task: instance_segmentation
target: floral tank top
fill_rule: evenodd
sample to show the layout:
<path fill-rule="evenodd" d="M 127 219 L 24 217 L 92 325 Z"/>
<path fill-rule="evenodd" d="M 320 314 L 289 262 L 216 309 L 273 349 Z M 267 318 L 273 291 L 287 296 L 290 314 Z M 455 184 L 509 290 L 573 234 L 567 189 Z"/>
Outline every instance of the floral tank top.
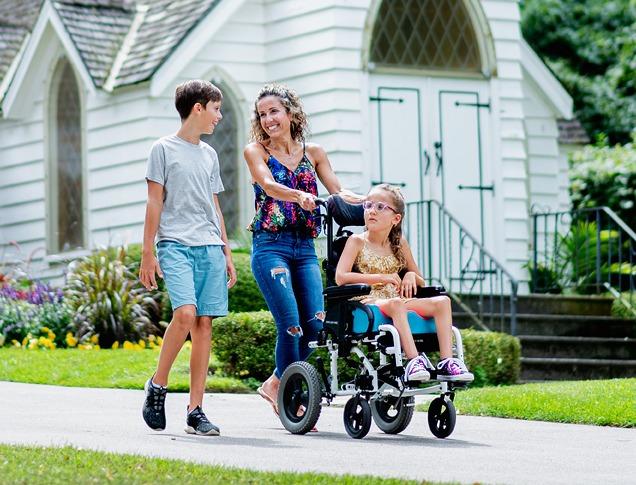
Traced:
<path fill-rule="evenodd" d="M 259 184 L 253 183 L 255 195 L 255 215 L 247 230 L 254 232 L 262 230 L 275 233 L 290 231 L 297 232 L 309 238 L 316 238 L 320 232 L 320 215 L 318 207 L 313 211 L 305 211 L 295 202 L 282 201 L 268 196 Z M 303 144 L 303 156 L 296 169 L 292 171 L 280 162 L 264 147 L 268 154 L 267 165 L 271 172 L 275 181 L 290 188 L 306 192 L 316 196 L 318 195 L 316 175 L 313 165 L 307 156 Z"/>
<path fill-rule="evenodd" d="M 365 237 L 363 246 L 358 254 L 354 263 L 353 267 L 355 271 L 365 274 L 386 274 L 399 273 L 404 267 L 395 256 L 394 254 L 384 255 L 379 255 L 373 252 L 368 246 Z M 370 294 L 363 297 L 365 300 L 370 299 L 387 299 L 401 296 L 398 288 L 395 285 L 378 283 L 373 285 Z"/>

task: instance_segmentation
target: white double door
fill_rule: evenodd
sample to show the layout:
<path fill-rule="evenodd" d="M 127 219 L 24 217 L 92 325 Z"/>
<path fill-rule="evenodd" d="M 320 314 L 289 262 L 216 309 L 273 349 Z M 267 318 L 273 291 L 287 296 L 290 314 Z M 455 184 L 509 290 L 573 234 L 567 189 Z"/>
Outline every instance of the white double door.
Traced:
<path fill-rule="evenodd" d="M 489 84 L 484 80 L 435 78 L 398 75 L 371 75 L 370 82 L 371 137 L 374 145 L 371 178 L 372 185 L 384 182 L 400 185 L 408 202 L 433 199 L 444 206 L 476 241 L 488 247 L 492 245 L 492 209 L 495 189 L 493 183 L 491 118 Z"/>

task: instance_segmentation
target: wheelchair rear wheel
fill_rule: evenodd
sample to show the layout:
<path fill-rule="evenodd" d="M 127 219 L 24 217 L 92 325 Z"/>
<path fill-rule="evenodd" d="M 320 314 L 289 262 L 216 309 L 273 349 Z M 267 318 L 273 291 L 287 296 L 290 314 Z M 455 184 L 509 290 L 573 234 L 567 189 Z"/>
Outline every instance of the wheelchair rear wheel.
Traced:
<path fill-rule="evenodd" d="M 443 397 L 438 397 L 431 402 L 428 411 L 428 421 L 431 432 L 438 438 L 446 438 L 453 432 L 456 421 L 456 411 L 453 403 L 451 399 L 445 396 Z"/>
<path fill-rule="evenodd" d="M 293 434 L 305 434 L 313 428 L 318 420 L 321 410 L 321 382 L 319 374 L 315 367 L 306 362 L 295 362 L 286 369 L 281 379 L 278 397 L 278 406 L 281 422 L 286 429 Z M 301 406 L 305 407 L 303 413 Z"/>
<path fill-rule="evenodd" d="M 392 396 L 387 397 L 371 401 L 371 409 L 373 420 L 378 427 L 384 432 L 388 434 L 397 434 L 405 430 L 410 423 L 414 413 L 414 397 L 404 397 L 399 399 Z"/>
<path fill-rule="evenodd" d="M 370 405 L 367 400 L 359 396 L 355 396 L 348 400 L 345 406 L 343 418 L 346 431 L 353 439 L 360 439 L 364 437 L 368 434 L 372 420 Z"/>

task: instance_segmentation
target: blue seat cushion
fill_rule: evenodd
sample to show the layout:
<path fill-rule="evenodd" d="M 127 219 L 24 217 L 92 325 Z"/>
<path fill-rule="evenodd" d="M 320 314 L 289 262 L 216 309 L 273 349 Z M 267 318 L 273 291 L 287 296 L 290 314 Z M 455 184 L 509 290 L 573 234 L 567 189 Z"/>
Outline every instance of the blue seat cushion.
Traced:
<path fill-rule="evenodd" d="M 436 333 L 436 329 L 434 319 L 427 319 L 420 316 L 416 313 L 412 311 L 407 311 L 408 319 L 412 334 L 419 334 Z M 353 333 L 366 333 L 368 326 L 368 319 L 367 315 L 363 310 L 356 308 L 353 313 Z M 374 316 L 373 332 L 377 332 L 379 325 L 386 324 L 392 324 L 392 320 L 384 315 L 382 313 L 377 305 L 370 304 L 366 305 L 372 312 Z"/>

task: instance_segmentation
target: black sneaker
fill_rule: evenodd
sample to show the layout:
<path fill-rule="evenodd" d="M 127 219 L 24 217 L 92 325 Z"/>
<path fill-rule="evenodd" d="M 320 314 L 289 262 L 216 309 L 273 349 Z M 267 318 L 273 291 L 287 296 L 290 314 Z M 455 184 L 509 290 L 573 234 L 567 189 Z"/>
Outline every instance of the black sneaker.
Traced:
<path fill-rule="evenodd" d="M 198 406 L 187 414 L 185 432 L 191 434 L 210 436 L 216 436 L 220 435 L 220 431 L 218 427 L 211 423 L 206 416 L 200 406 Z"/>
<path fill-rule="evenodd" d="M 142 411 L 143 418 L 146 424 L 152 429 L 156 431 L 162 431 L 166 428 L 165 405 L 165 400 L 167 392 L 167 388 L 152 384 L 152 377 L 145 383 L 144 390 L 146 395 Z"/>

